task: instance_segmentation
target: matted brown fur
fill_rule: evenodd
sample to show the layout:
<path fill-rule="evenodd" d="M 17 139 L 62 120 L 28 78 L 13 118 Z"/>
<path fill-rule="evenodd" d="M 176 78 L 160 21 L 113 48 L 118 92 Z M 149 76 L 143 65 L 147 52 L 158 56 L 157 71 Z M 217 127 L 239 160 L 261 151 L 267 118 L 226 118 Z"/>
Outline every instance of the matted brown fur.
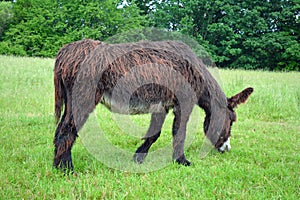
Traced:
<path fill-rule="evenodd" d="M 55 146 L 55 152 L 54 167 L 73 168 L 71 156 L 71 149 L 79 131 L 94 108 L 100 102 L 114 112 L 129 114 L 152 113 L 150 126 L 145 136 L 145 142 L 137 149 L 134 160 L 140 163 L 142 162 L 152 144 L 156 141 L 160 134 L 165 117 L 169 110 L 172 108 L 175 116 L 172 129 L 173 137 L 173 159 L 181 164 L 190 165 L 184 155 L 184 143 L 186 131 L 186 125 L 194 105 L 198 105 L 205 110 L 206 116 L 204 123 L 205 134 L 216 148 L 221 147 L 230 136 L 230 128 L 236 117 L 233 109 L 239 104 L 245 102 L 254 89 L 248 88 L 228 100 L 219 85 L 209 72 L 203 63 L 185 43 L 173 41 L 143 42 L 111 45 L 92 40 L 82 40 L 65 46 L 60 50 L 56 59 L 54 73 L 55 95 L 55 111 L 56 119 L 60 119 L 61 108 L 64 103 L 64 113 L 56 130 L 54 142 Z"/>

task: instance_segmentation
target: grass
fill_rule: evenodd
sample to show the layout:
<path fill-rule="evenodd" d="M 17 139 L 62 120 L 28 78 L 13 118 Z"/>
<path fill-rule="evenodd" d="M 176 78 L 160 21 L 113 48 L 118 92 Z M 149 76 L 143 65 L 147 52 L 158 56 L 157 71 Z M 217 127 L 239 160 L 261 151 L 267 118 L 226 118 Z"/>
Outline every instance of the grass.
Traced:
<path fill-rule="evenodd" d="M 175 164 L 171 164 L 159 170 L 147 173 L 136 173 L 117 170 L 108 167 L 91 155 L 85 146 L 82 136 L 78 139 L 73 149 L 73 158 L 76 173 L 66 176 L 52 168 L 53 150 L 52 142 L 55 129 L 53 110 L 53 59 L 28 58 L 0 56 L 0 159 L 0 199 L 188 199 L 299 199 L 300 193 L 300 73 L 296 72 L 285 73 L 260 71 L 226 70 L 219 70 L 217 76 L 222 82 L 222 87 L 228 96 L 232 95 L 251 85 L 256 90 L 247 103 L 237 108 L 238 122 L 233 125 L 231 145 L 233 150 L 222 155 L 212 150 L 203 160 L 199 156 L 201 152 L 200 148 L 203 141 L 202 122 L 203 112 L 198 110 L 201 116 L 200 127 L 192 143 L 186 150 L 187 158 L 194 163 L 191 167 L 185 167 Z M 136 135 L 127 134 L 114 122 L 111 114 L 102 106 L 98 106 L 96 110 L 99 125 L 111 143 L 133 153 L 135 149 L 141 142 Z M 171 113 L 164 127 L 162 135 L 153 147 L 152 151 L 171 144 L 171 131 L 172 117 Z M 142 135 L 144 130 L 148 125 L 149 115 L 131 117 L 132 123 L 136 124 Z M 145 161 L 151 162 L 150 158 Z"/>

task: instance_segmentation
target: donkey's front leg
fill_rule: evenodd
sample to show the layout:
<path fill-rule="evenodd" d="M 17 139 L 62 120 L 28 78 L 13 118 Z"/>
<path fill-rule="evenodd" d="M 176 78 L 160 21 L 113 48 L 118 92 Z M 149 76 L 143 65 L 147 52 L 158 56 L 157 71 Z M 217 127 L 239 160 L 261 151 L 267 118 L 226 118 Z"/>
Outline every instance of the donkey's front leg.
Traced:
<path fill-rule="evenodd" d="M 174 118 L 172 131 L 173 137 L 173 160 L 174 160 L 179 164 L 181 164 L 185 166 L 189 166 L 192 164 L 185 158 L 184 151 L 184 144 L 186 136 L 186 130 L 187 124 L 189 117 L 190 112 L 186 113 L 180 112 L 180 109 L 176 108 L 174 108 L 174 112 L 175 118 Z"/>
<path fill-rule="evenodd" d="M 164 112 L 162 113 L 152 113 L 151 118 L 151 122 L 148 130 L 146 134 L 143 138 L 144 139 L 145 139 L 144 143 L 137 149 L 134 155 L 133 160 L 138 163 L 141 164 L 144 160 L 144 159 L 147 155 L 149 150 L 152 145 L 158 138 L 160 136 L 161 130 L 162 127 L 166 117 L 166 113 Z"/>

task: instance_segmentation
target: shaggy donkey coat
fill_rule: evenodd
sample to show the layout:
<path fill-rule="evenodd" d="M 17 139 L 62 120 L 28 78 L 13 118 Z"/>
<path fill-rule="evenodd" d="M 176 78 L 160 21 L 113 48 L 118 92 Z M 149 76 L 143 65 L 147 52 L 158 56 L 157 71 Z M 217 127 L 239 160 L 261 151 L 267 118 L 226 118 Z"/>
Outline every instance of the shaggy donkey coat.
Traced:
<path fill-rule="evenodd" d="M 144 138 L 144 142 L 136 151 L 133 158 L 137 163 L 142 163 L 150 147 L 160 136 L 162 125 L 169 110 L 173 108 L 174 118 L 172 131 L 173 137 L 173 158 L 178 164 L 190 165 L 184 154 L 184 145 L 187 124 L 194 105 L 198 105 L 205 110 L 206 115 L 204 123 L 204 132 L 214 146 L 221 151 L 229 147 L 230 127 L 236 119 L 236 115 L 233 109 L 240 103 L 244 103 L 253 91 L 253 88 L 248 88 L 233 97 L 227 99 L 221 88 L 206 68 L 202 61 L 196 56 L 188 46 L 183 43 L 173 41 L 151 42 L 142 42 L 126 44 L 116 44 L 112 45 L 93 40 L 81 40 L 64 46 L 58 53 L 55 64 L 54 73 L 55 97 L 55 114 L 58 124 L 55 134 L 54 143 L 55 147 L 54 166 L 60 168 L 73 170 L 71 151 L 72 146 L 80 129 L 84 124 L 90 114 L 98 103 L 102 103 L 113 112 L 129 114 L 151 113 L 151 120 L 149 128 Z M 62 117 L 60 114 L 64 105 L 64 112 Z"/>

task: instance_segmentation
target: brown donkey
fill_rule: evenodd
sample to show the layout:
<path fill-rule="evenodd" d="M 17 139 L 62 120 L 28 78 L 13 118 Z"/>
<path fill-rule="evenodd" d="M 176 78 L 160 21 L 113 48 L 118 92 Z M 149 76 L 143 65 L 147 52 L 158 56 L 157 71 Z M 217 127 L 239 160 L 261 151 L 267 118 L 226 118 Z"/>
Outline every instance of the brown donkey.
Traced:
<path fill-rule="evenodd" d="M 71 150 L 79 131 L 97 104 L 101 103 L 113 112 L 125 114 L 132 114 L 151 113 L 151 122 L 148 130 L 144 138 L 144 143 L 135 151 L 134 158 L 137 163 L 142 163 L 150 147 L 158 138 L 167 113 L 172 109 L 175 116 L 172 129 L 173 139 L 173 158 L 177 163 L 189 166 L 190 162 L 184 156 L 184 145 L 187 124 L 194 105 L 198 105 L 205 110 L 206 115 L 204 123 L 204 131 L 206 136 L 217 149 L 222 152 L 230 149 L 230 132 L 232 124 L 236 119 L 235 109 L 237 105 L 245 102 L 253 91 L 253 88 L 248 88 L 230 98 L 226 97 L 218 84 L 201 61 L 185 43 L 172 41 L 150 42 L 142 42 L 126 44 L 106 44 L 99 41 L 89 40 L 81 40 L 64 46 L 58 53 L 55 64 L 54 73 L 55 97 L 55 113 L 58 124 L 55 134 L 54 143 L 55 147 L 54 166 L 64 169 L 73 170 Z M 62 106 L 65 111 L 61 117 Z"/>

